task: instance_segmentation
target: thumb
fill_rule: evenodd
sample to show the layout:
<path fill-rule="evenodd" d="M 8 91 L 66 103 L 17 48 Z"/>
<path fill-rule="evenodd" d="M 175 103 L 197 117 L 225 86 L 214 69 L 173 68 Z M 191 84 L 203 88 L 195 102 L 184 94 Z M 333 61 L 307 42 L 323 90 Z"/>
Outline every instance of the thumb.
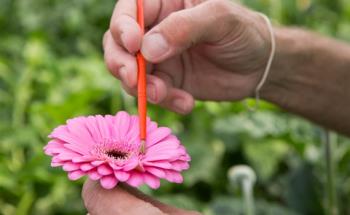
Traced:
<path fill-rule="evenodd" d="M 164 204 L 142 193 L 136 189 L 126 185 L 120 184 L 115 188 L 111 190 L 107 190 L 101 187 L 99 183 L 95 181 L 87 180 L 84 184 L 82 192 L 82 196 L 84 204 L 90 215 L 160 215 L 199 215 L 201 214 L 193 211 L 188 211 Z"/>
<path fill-rule="evenodd" d="M 147 60 L 154 63 L 160 62 L 180 53 L 189 48 L 201 42 L 217 42 L 226 35 L 228 31 L 232 31 L 232 29 L 235 25 L 234 21 L 237 20 L 234 15 L 235 11 L 238 11 L 230 1 L 224 0 L 214 0 L 212 1 L 207 1 L 189 9 L 182 10 L 171 14 L 147 33 L 143 40 L 141 51 Z"/>
<path fill-rule="evenodd" d="M 106 190 L 99 185 L 99 183 L 89 180 L 87 180 L 84 185 L 82 192 L 82 196 L 84 204 L 90 215 L 137 215 L 141 214 L 148 215 L 167 215 L 158 208 L 154 206 L 150 203 L 144 200 L 139 198 L 119 186 L 112 190 Z"/>

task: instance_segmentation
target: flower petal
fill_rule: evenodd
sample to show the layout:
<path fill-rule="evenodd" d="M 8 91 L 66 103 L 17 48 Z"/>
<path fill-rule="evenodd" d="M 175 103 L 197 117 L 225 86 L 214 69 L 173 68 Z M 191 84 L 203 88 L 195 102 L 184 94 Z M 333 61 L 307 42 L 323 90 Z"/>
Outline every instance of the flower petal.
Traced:
<path fill-rule="evenodd" d="M 189 168 L 189 163 L 184 161 L 178 160 L 177 161 L 171 162 L 172 168 L 173 170 L 180 171 L 185 170 Z"/>
<path fill-rule="evenodd" d="M 80 169 L 80 165 L 79 164 L 71 163 L 73 162 L 68 162 L 63 165 L 63 170 L 69 172 L 74 171 Z"/>
<path fill-rule="evenodd" d="M 88 129 L 94 141 L 97 142 L 101 140 L 102 139 L 101 134 L 98 127 L 97 122 L 95 117 L 91 116 L 90 116 L 86 118 L 86 126 Z"/>
<path fill-rule="evenodd" d="M 94 145 L 94 141 L 88 129 L 85 125 L 87 121 L 85 117 L 78 117 L 73 119 L 67 120 L 67 128 L 71 134 L 78 138 L 79 139 L 86 145 L 90 147 L 93 145 Z"/>
<path fill-rule="evenodd" d="M 150 174 L 146 174 L 148 173 L 144 174 L 144 179 L 145 183 L 151 187 L 152 189 L 156 189 L 160 187 L 160 179 Z"/>
<path fill-rule="evenodd" d="M 99 160 L 94 160 L 96 161 L 92 161 L 91 164 L 94 166 L 99 166 L 103 164 L 104 162 L 105 164 L 105 161 Z"/>
<path fill-rule="evenodd" d="M 105 176 L 101 178 L 100 181 L 101 186 L 106 189 L 112 189 L 116 186 L 118 182 L 116 178 L 113 176 Z"/>
<path fill-rule="evenodd" d="M 134 187 L 138 187 L 139 186 L 144 182 L 143 175 L 140 173 L 135 171 L 133 172 L 132 172 L 129 178 L 126 182 L 130 185 Z"/>
<path fill-rule="evenodd" d="M 59 167 L 64 165 L 64 162 L 57 162 L 59 161 L 56 162 L 52 161 L 51 163 L 51 167 Z"/>
<path fill-rule="evenodd" d="M 117 179 L 121 182 L 124 182 L 128 180 L 130 176 L 130 174 L 126 172 L 122 171 L 115 171 L 114 174 Z"/>
<path fill-rule="evenodd" d="M 166 169 L 171 169 L 172 167 L 171 163 L 166 161 L 147 161 L 143 162 L 143 165 L 146 166 L 156 167 Z"/>
<path fill-rule="evenodd" d="M 160 178 L 164 178 L 166 177 L 166 173 L 162 170 L 158 168 L 152 167 L 146 167 L 145 170 L 153 175 L 158 177 Z"/>
<path fill-rule="evenodd" d="M 68 177 L 69 179 L 75 181 L 73 180 L 77 180 L 79 179 L 86 174 L 82 171 L 78 170 L 74 171 L 68 173 Z"/>
<path fill-rule="evenodd" d="M 82 163 L 84 164 L 80 164 L 80 169 L 83 171 L 89 171 L 93 169 L 94 168 L 96 167 L 94 166 L 89 163 Z"/>
<path fill-rule="evenodd" d="M 171 182 L 176 183 L 181 183 L 183 182 L 183 178 L 182 176 L 179 172 L 170 170 L 165 170 L 166 174 L 166 178 L 165 179 Z"/>
<path fill-rule="evenodd" d="M 105 164 L 104 164 L 102 165 L 101 165 L 97 167 L 97 171 L 100 175 L 105 176 L 110 175 L 114 172 L 113 171 L 110 167 Z"/>
<path fill-rule="evenodd" d="M 123 170 L 125 171 L 129 171 L 134 169 L 138 166 L 139 162 L 138 158 L 136 157 L 129 159 L 128 163 L 124 165 Z"/>
<path fill-rule="evenodd" d="M 129 114 L 123 111 L 119 112 L 118 112 L 116 116 L 115 127 L 115 128 L 118 132 L 119 140 L 122 141 L 124 141 L 123 140 L 127 134 L 129 129 L 130 119 L 130 118 Z"/>
<path fill-rule="evenodd" d="M 73 157 L 72 160 L 74 163 L 80 163 L 89 162 L 94 160 L 96 159 L 92 156 L 87 155 L 83 156 Z"/>
<path fill-rule="evenodd" d="M 98 115 L 95 117 L 99 131 L 100 134 L 103 139 L 109 139 L 111 137 L 109 129 L 109 126 L 108 126 L 106 121 L 104 117 L 100 115 Z"/>
<path fill-rule="evenodd" d="M 158 128 L 152 132 L 148 134 L 147 141 L 147 147 L 151 147 L 152 145 L 157 144 L 157 143 L 171 134 L 171 129 L 169 128 L 164 127 L 160 127 Z"/>
<path fill-rule="evenodd" d="M 90 179 L 95 181 L 100 179 L 102 176 L 99 174 L 98 173 L 96 170 L 92 170 L 88 172 L 88 173 Z"/>

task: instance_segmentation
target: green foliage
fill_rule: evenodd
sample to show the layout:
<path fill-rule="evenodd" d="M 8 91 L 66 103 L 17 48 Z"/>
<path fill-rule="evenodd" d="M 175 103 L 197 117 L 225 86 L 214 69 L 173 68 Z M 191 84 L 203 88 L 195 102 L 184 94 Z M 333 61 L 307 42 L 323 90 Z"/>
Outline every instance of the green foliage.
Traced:
<path fill-rule="evenodd" d="M 123 109 L 136 114 L 135 100 L 122 91 L 117 81 L 111 78 L 104 65 L 101 44 L 103 33 L 107 29 L 115 1 L 81 0 L 0 0 L 0 183 L 0 214 L 8 215 L 17 214 L 84 214 L 84 209 L 79 195 L 83 181 L 73 183 L 69 181 L 63 171 L 49 167 L 49 158 L 43 154 L 42 147 L 46 144 L 48 133 L 56 126 L 75 116 L 84 115 L 114 113 Z M 323 214 L 325 210 L 325 171 L 320 129 L 301 119 L 287 114 L 265 102 L 257 113 L 248 113 L 242 104 L 216 103 L 204 103 L 198 102 L 195 110 L 190 116 L 182 117 L 154 106 L 150 107 L 150 116 L 161 124 L 172 127 L 187 147 L 193 159 L 191 169 L 185 173 L 185 183 L 181 185 L 173 185 L 163 181 L 161 190 L 153 191 L 143 187 L 143 191 L 168 203 L 213 214 L 242 214 L 242 206 L 239 191 L 231 188 L 227 180 L 227 169 L 233 165 L 247 164 L 253 167 L 258 175 L 258 183 L 255 189 L 258 214 Z M 246 5 L 271 15 L 275 22 L 285 25 L 300 25 L 328 35 L 350 40 L 350 4 L 348 0 L 243 0 Z M 348 139 L 340 137 L 338 147 L 335 153 L 337 165 L 337 175 L 336 182 L 339 195 L 339 206 L 342 214 L 350 213 L 347 206 L 350 194 L 350 145 Z"/>

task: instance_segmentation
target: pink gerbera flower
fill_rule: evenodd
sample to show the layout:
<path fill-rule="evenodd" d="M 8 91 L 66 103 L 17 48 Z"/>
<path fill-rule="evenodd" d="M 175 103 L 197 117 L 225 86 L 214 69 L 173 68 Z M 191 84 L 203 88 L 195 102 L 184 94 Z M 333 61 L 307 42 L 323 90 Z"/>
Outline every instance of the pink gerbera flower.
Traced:
<path fill-rule="evenodd" d="M 175 183 L 182 183 L 183 179 L 180 172 L 189 168 L 189 164 L 190 158 L 184 147 L 176 137 L 171 134 L 171 130 L 166 127 L 158 127 L 156 123 L 148 119 L 147 124 L 147 139 L 144 153 L 140 153 L 141 142 L 139 136 L 139 120 L 137 116 L 131 116 L 125 112 L 120 112 L 115 116 L 108 115 L 106 116 L 97 115 L 99 116 L 80 117 L 68 120 L 66 125 L 62 125 L 56 128 L 48 137 L 52 139 L 44 148 L 45 153 L 53 157 L 51 166 L 54 167 L 62 166 L 64 170 L 68 172 L 69 179 L 76 180 L 87 174 L 91 180 L 100 180 L 100 184 L 107 189 L 112 189 L 120 182 L 125 182 L 130 185 L 136 187 L 145 183 L 154 189 L 160 187 L 160 179 L 162 178 Z"/>

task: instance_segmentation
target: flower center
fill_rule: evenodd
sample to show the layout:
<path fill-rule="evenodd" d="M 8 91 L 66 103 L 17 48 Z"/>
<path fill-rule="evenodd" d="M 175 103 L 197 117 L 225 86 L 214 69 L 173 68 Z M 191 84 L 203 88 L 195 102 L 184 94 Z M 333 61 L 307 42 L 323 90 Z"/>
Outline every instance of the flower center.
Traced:
<path fill-rule="evenodd" d="M 129 154 L 128 153 L 113 149 L 109 150 L 104 153 L 109 157 L 113 158 L 117 160 L 121 159 L 125 159 L 128 158 Z"/>

